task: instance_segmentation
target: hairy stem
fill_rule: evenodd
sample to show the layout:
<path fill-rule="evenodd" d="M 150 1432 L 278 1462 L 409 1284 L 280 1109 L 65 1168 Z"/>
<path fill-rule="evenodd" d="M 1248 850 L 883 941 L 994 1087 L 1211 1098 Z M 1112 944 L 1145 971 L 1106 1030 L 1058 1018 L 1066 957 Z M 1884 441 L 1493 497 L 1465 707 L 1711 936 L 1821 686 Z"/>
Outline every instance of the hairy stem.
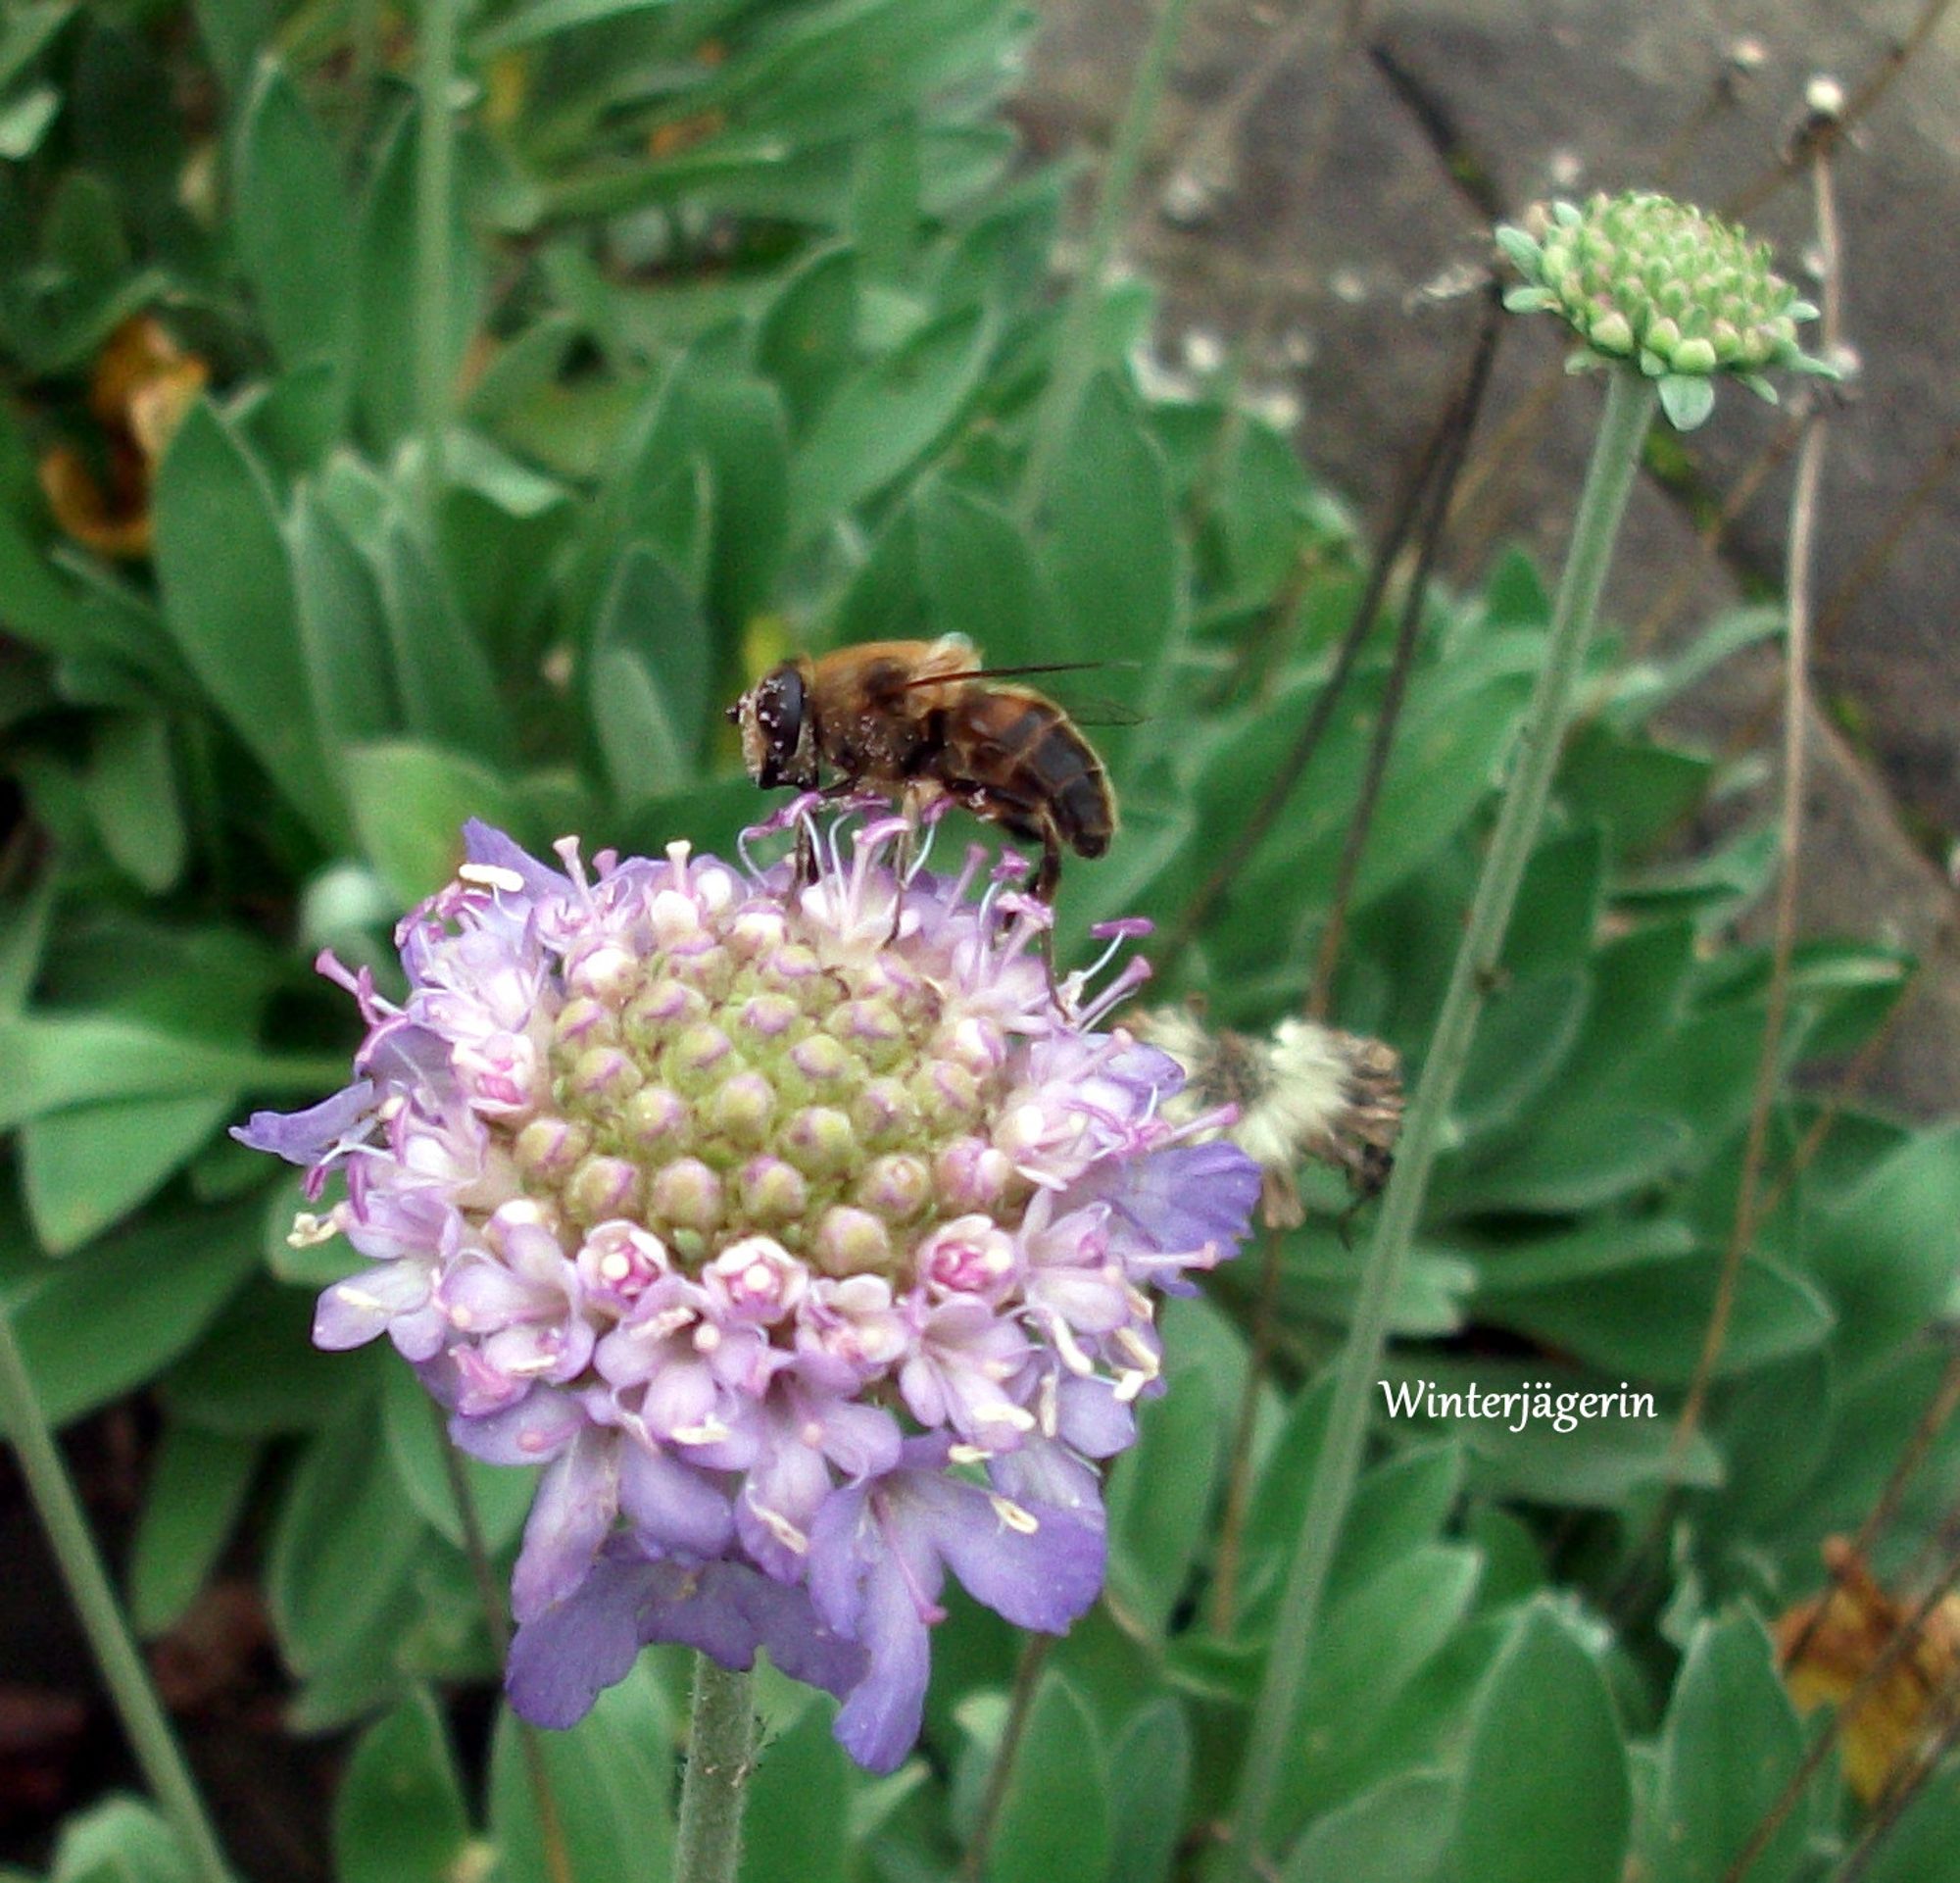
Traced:
<path fill-rule="evenodd" d="M 65 1581 L 144 1778 L 174 1832 L 199 1883 L 231 1883 L 211 1818 L 156 1692 L 93 1539 L 17 1341 L 8 1310 L 0 1303 L 0 1415 Z"/>
<path fill-rule="evenodd" d="M 1513 904 L 1539 829 L 1572 710 L 1604 578 L 1655 402 L 1652 386 L 1629 369 L 1609 373 L 1605 414 L 1581 501 L 1541 673 L 1522 732 L 1521 748 L 1491 844 L 1419 1085 L 1411 1105 L 1339 1370 L 1325 1440 L 1289 1574 L 1251 1728 L 1236 1805 L 1228 1875 L 1239 1880 L 1259 1875 L 1266 1829 L 1305 1675 L 1316 1650 L 1323 1598 L 1358 1475 L 1391 1311 L 1490 980 L 1497 966 Z"/>
<path fill-rule="evenodd" d="M 674 1874 L 675 1883 L 736 1883 L 739 1865 L 741 1820 L 755 1759 L 756 1734 L 751 1672 L 731 1672 L 705 1655 L 697 1654 L 691 1728 L 681 1795 Z"/>

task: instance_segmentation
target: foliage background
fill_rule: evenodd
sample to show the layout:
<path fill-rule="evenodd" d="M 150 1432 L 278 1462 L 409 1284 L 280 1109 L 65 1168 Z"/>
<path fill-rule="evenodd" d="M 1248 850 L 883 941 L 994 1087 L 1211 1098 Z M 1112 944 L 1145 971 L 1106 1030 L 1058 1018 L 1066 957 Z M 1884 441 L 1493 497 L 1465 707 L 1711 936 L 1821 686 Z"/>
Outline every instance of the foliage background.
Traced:
<path fill-rule="evenodd" d="M 416 21 L 370 5 L 129 4 L 18 6 L 0 37 L 0 689 L 12 797 L 0 952 L 0 1115 L 15 1136 L 0 1194 L 0 1282 L 48 1412 L 67 1425 L 241 1869 L 263 1877 L 546 1876 L 534 1800 L 494 1695 L 495 1646 L 428 1408 L 392 1356 L 311 1353 L 310 1299 L 337 1258 L 285 1245 L 297 1193 L 221 1136 L 246 1108 L 337 1084 L 350 1016 L 309 966 L 321 945 L 383 970 L 393 916 L 448 875 L 461 818 L 480 814 L 530 842 L 725 847 L 756 812 L 718 710 L 789 647 L 963 630 L 999 661 L 1099 659 L 1139 724 L 1104 733 L 1126 818 L 1110 858 L 1067 872 L 1063 952 L 1106 915 L 1181 915 L 1319 696 L 1370 555 L 1347 508 L 1224 379 L 1168 392 L 1134 366 L 1154 312 L 1147 284 L 1120 280 L 1087 299 L 1080 400 L 1050 397 L 1064 306 L 1053 280 L 1070 179 L 1025 160 L 1003 112 L 1032 22 L 1002 0 L 518 0 L 462 18 L 453 199 L 429 197 Z M 1854 1107 L 1796 1164 L 1828 1101 L 1793 1087 L 1771 1120 L 1780 1200 L 1755 1236 L 1709 1417 L 1685 1458 L 1659 1576 L 1641 1576 L 1734 1207 L 1768 969 L 1736 933 L 1770 879 L 1768 831 L 1686 853 L 1677 836 L 1736 771 L 1655 733 L 1654 715 L 1778 622 L 1756 608 L 1715 619 L 1669 664 L 1602 658 L 1525 894 L 1396 1322 L 1396 1370 L 1414 1378 L 1652 1389 L 1663 1417 L 1511 1435 L 1487 1423 L 1385 1425 L 1342 1560 L 1281 1808 L 1288 1876 L 1416 1879 L 1719 1877 L 1802 1746 L 1762 1624 L 1820 1582 L 1819 1542 L 1866 1514 L 1941 1377 L 1960 1212 L 1960 1138 Z M 1254 1315 L 1253 1263 L 1167 1319 L 1173 1382 L 1113 1483 L 1109 1598 L 1049 1662 L 992 1841 L 993 1877 L 1186 1875 L 1226 1806 L 1327 1404 L 1316 1384 L 1359 1274 L 1331 1182 L 1282 1249 L 1275 1361 L 1254 1401 L 1251 1503 L 1229 1614 L 1215 1560 Z M 1515 554 L 1427 606 L 1417 668 L 1360 877 L 1333 1011 L 1419 1063 L 1547 615 L 1539 575 Z M 940 1632 L 926 1746 L 892 1781 L 853 1773 L 801 1691 L 774 1689 L 745 1876 L 949 1877 L 978 1819 L 1017 1651 L 992 1617 L 960 1609 Z M 1385 620 L 1317 757 L 1166 984 L 1231 1026 L 1264 1027 L 1303 999 L 1389 661 Z M 680 1669 L 658 1653 L 548 1758 L 577 1876 L 662 1878 Z M 60 1877 L 183 1875 L 155 1819 L 99 1795 L 122 1773 L 106 1724 L 87 1714 L 43 1741 L 53 1779 L 14 1806 L 20 1858 Z M 1790 1060 L 1841 1060 L 1882 1022 L 1908 973 L 1895 950 L 1818 942 L 1795 965 Z M 1859 1824 L 1829 1762 L 1751 1877 L 1829 1876 Z M 112 336 L 145 315 L 189 358 L 157 375 L 168 443 L 91 382 Z M 1960 1451 L 1938 1438 L 1878 1556 L 1905 1574 L 1954 1500 Z M 1960 1819 L 1949 1775 L 1865 1874 L 1935 1879 Z M 489 1547 L 508 1567 L 529 1484 L 472 1463 L 466 1474 Z M 112 542 L 50 460 L 63 447 L 139 538 Z"/>

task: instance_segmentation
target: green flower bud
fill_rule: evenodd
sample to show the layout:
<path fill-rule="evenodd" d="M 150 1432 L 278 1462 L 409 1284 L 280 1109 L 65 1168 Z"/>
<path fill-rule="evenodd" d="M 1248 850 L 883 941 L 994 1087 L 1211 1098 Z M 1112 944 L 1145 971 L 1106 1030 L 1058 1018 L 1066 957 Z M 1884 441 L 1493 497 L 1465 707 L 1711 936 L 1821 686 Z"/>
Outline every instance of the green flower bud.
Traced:
<path fill-rule="evenodd" d="M 1683 382 L 1730 370 L 1756 389 L 1768 390 L 1754 375 L 1770 365 L 1836 377 L 1831 367 L 1802 353 L 1796 339 L 1797 322 L 1815 314 L 1790 285 L 1771 271 L 1769 249 L 1719 219 L 1654 192 L 1631 192 L 1615 198 L 1596 196 L 1583 208 L 1563 201 L 1533 208 L 1520 226 L 1499 227 L 1497 243 L 1527 283 L 1505 297 L 1514 310 L 1556 312 L 1593 352 L 1615 362 L 1637 358 L 1642 371 L 1665 381 L 1663 407 L 1678 425 L 1707 412 L 1708 400 L 1687 391 Z"/>

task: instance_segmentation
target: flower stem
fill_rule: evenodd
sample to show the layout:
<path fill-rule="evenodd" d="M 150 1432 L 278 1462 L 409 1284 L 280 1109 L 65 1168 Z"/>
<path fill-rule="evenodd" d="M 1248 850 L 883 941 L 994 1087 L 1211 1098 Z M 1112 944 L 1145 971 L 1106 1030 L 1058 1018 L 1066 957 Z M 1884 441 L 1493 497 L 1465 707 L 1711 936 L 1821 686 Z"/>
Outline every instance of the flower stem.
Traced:
<path fill-rule="evenodd" d="M 1057 1637 L 1042 1632 L 1026 1633 L 1016 1668 L 1008 1711 L 978 1815 L 958 1871 L 960 1883 L 978 1883 L 984 1873 L 995 1828 L 1007 1794 L 1018 1752 L 1045 1664 Z"/>
<path fill-rule="evenodd" d="M 455 121 L 452 102 L 457 51 L 456 0 L 422 0 L 417 57 L 418 119 L 416 156 L 416 420 L 420 442 L 426 518 L 432 530 L 444 483 L 444 458 L 451 391 L 452 207 L 455 166 Z"/>
<path fill-rule="evenodd" d="M 1097 316 L 1105 279 L 1191 0 L 1160 0 L 1157 19 L 1143 54 L 1106 169 L 1079 273 L 1064 310 L 1051 372 L 1034 417 L 1032 442 L 1021 484 L 1019 509 L 1024 521 L 1032 518 L 1040 506 L 1095 365 Z"/>
<path fill-rule="evenodd" d="M 230 1883 L 230 1874 L 198 1789 L 154 1688 L 89 1530 L 78 1499 L 47 1422 L 13 1329 L 11 1314 L 0 1303 L 0 1419 L 18 1454 L 24 1475 L 102 1673 L 145 1779 L 171 1824 L 199 1883 Z"/>
<path fill-rule="evenodd" d="M 1355 1486 L 1390 1316 L 1450 1107 L 1467 1061 L 1486 991 L 1496 967 L 1512 907 L 1541 823 L 1571 712 L 1610 557 L 1655 403 L 1652 385 L 1630 369 L 1615 369 L 1609 375 L 1605 413 L 1584 489 L 1541 672 L 1525 722 L 1516 769 L 1502 805 L 1395 1164 L 1339 1371 L 1326 1436 L 1289 1575 L 1250 1731 L 1235 1811 L 1228 1876 L 1247 1880 L 1258 1874 L 1265 1833 L 1304 1677 L 1315 1650 L 1323 1598 Z"/>
<path fill-rule="evenodd" d="M 429 1407 L 448 1482 L 464 1535 L 465 1552 L 485 1616 L 486 1629 L 500 1666 L 508 1662 L 511 1641 L 510 1619 L 483 1530 L 480 1515 L 461 1453 L 451 1441 L 446 1412 L 432 1400 Z M 567 1845 L 538 1729 L 521 1715 L 513 1714 L 539 1830 L 547 1883 L 574 1883 Z"/>
<path fill-rule="evenodd" d="M 739 1864 L 741 1820 L 755 1756 L 755 1718 L 752 1696 L 753 1673 L 729 1671 L 705 1655 L 697 1654 L 689 1748 L 681 1794 L 674 1883 L 735 1883 Z"/>

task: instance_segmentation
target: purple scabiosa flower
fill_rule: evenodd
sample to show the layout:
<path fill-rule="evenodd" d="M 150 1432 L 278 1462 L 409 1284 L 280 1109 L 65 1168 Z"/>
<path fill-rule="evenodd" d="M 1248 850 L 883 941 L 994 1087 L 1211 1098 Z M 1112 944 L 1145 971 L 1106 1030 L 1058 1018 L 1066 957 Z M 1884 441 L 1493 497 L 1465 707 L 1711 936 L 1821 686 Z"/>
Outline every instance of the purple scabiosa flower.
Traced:
<path fill-rule="evenodd" d="M 1103 1020 L 1148 970 L 1135 959 L 1092 997 L 1088 973 L 1054 984 L 1039 947 L 1050 917 L 976 850 L 953 878 L 901 867 L 903 819 L 809 826 L 808 803 L 792 808 L 818 862 L 808 882 L 787 861 L 735 867 L 673 844 L 663 860 L 582 859 L 567 839 L 556 871 L 475 823 L 457 880 L 405 918 L 397 935 L 410 991 L 398 1007 L 325 956 L 320 967 L 355 994 L 368 1026 L 347 1091 L 291 1117 L 260 1113 L 237 1136 L 308 1168 L 311 1199 L 337 1173 L 345 1195 L 295 1227 L 304 1240 L 343 1232 L 367 1264 L 320 1297 L 315 1339 L 336 1349 L 387 1334 L 449 1412 L 455 1442 L 480 1459 L 546 1465 L 513 1580 L 512 1704 L 540 1724 L 570 1725 L 650 1641 L 684 1642 L 736 1668 L 764 1647 L 779 1666 L 843 1698 L 837 1736 L 867 1768 L 892 1769 L 915 1741 L 946 1573 L 1015 1624 L 1060 1632 L 1092 1603 L 1103 1579 L 1104 1522 L 1095 1465 L 1132 1442 L 1134 1401 L 1161 1389 L 1152 1295 L 1234 1252 L 1260 1190 L 1255 1164 L 1214 1135 L 1230 1114 L 1168 1115 L 1183 1076 L 1173 1060 Z"/>

